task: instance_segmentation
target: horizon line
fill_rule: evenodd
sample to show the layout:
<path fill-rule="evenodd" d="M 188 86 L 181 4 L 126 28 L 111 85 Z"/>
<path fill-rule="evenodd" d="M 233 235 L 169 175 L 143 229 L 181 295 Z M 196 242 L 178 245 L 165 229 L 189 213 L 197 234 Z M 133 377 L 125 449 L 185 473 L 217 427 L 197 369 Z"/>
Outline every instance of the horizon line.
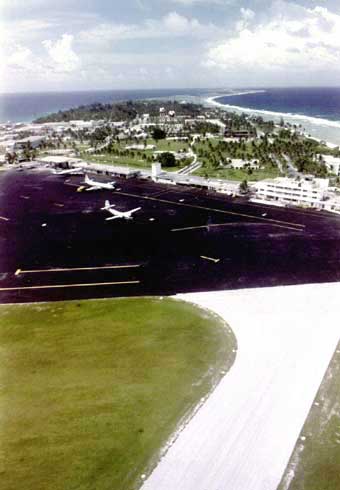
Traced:
<path fill-rule="evenodd" d="M 340 85 L 291 85 L 269 86 L 260 85 L 262 86 L 244 86 L 222 87 L 183 87 L 147 88 L 103 88 L 83 89 L 77 90 L 75 89 L 63 90 L 16 91 L 12 92 L 8 91 L 0 92 L 0 96 L 7 95 L 28 95 L 51 94 L 80 93 L 107 92 L 134 92 L 138 91 L 142 92 L 159 91 L 187 91 L 191 90 L 204 91 L 221 91 L 246 90 L 255 90 L 260 89 L 265 90 L 274 89 L 278 90 L 279 89 L 319 89 L 340 88 Z"/>

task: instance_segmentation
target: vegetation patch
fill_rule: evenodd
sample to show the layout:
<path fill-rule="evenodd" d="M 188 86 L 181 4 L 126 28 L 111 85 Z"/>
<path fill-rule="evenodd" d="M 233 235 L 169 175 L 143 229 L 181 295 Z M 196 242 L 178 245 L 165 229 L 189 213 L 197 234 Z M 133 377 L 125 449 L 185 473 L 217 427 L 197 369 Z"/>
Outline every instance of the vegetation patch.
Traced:
<path fill-rule="evenodd" d="M 157 460 L 160 451 L 181 420 L 214 386 L 234 361 L 236 341 L 230 329 L 218 318 L 189 304 L 169 299 L 132 298 L 95 301 L 77 301 L 15 306 L 2 306 L 0 310 L 0 358 L 1 372 L 0 409 L 0 477 L 2 490 L 91 490 L 130 490 L 140 486 L 142 474 L 147 472 Z"/>

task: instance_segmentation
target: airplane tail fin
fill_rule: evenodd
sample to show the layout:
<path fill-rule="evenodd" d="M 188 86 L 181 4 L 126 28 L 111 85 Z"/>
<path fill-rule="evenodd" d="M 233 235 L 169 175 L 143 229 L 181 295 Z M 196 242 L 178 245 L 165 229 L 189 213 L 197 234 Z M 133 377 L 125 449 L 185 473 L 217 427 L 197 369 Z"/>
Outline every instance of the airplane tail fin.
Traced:
<path fill-rule="evenodd" d="M 106 210 L 110 208 L 111 206 L 109 201 L 107 200 L 105 200 L 105 204 L 104 205 L 101 209 L 102 210 Z"/>
<path fill-rule="evenodd" d="M 105 200 L 104 208 L 103 206 L 101 209 L 102 210 L 108 210 L 116 205 L 113 204 L 110 204 L 109 200 Z"/>
<path fill-rule="evenodd" d="M 91 183 L 89 178 L 87 174 L 85 174 L 85 182 L 86 184 L 90 184 Z"/>

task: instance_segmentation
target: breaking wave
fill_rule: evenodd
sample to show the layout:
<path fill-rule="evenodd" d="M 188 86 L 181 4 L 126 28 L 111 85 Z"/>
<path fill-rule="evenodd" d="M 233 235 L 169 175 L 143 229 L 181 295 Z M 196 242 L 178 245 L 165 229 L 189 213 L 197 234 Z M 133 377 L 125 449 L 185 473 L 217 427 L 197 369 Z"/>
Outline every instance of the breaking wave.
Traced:
<path fill-rule="evenodd" d="M 340 129 L 340 121 L 325 119 L 325 118 L 309 116 L 302 114 L 298 114 L 286 112 L 271 111 L 267 110 L 257 109 L 240 106 L 218 102 L 217 98 L 218 99 L 235 95 L 244 95 L 249 92 L 237 93 L 239 94 L 234 93 L 210 97 L 207 100 L 209 103 L 223 108 L 241 111 L 247 113 L 263 115 L 279 118 L 287 118 L 298 121 L 299 123 L 306 122 L 315 125 L 319 126 L 335 128 Z M 250 93 L 257 93 L 261 91 L 254 91 Z M 264 90 L 260 92 L 265 92 Z"/>

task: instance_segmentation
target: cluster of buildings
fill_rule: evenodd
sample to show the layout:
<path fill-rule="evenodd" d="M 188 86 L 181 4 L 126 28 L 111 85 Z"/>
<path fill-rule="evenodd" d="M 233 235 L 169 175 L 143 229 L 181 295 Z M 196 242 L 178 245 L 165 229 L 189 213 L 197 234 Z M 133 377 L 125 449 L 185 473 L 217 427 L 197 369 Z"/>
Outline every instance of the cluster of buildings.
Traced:
<path fill-rule="evenodd" d="M 280 177 L 273 179 L 268 179 L 255 183 L 252 187 L 254 195 L 252 201 L 284 206 L 295 206 L 319 209 L 340 213 L 340 193 L 335 188 L 329 187 L 329 178 L 313 178 L 315 177 L 293 179 L 286 177 Z"/>
<path fill-rule="evenodd" d="M 192 185 L 232 195 L 239 194 L 239 182 L 227 180 L 200 177 L 191 174 L 201 166 L 191 146 L 185 151 L 173 152 L 177 160 L 194 156 L 191 164 L 177 172 L 165 172 L 157 161 L 157 155 L 162 153 L 152 144 L 147 144 L 146 140 L 155 126 L 166 131 L 168 141 L 193 141 L 203 135 L 194 132 L 198 123 L 212 124 L 219 130 L 213 134 L 206 133 L 205 137 L 223 138 L 227 140 L 234 139 L 250 139 L 256 137 L 256 129 L 244 129 L 234 130 L 229 127 L 228 121 L 220 121 L 217 114 L 209 110 L 195 117 L 178 115 L 173 111 L 166 111 L 161 107 L 157 119 L 145 113 L 131 121 L 108 122 L 104 120 L 57 122 L 38 124 L 29 124 L 21 123 L 0 125 L 0 161 L 5 162 L 5 155 L 15 153 L 19 162 L 27 148 L 34 150 L 54 141 L 65 142 L 71 139 L 70 134 L 81 134 L 87 138 L 100 127 L 111 127 L 116 138 L 122 140 L 134 138 L 135 142 L 124 145 L 126 150 L 151 150 L 155 156 L 152 169 L 143 171 L 124 167 L 119 165 L 106 170 L 105 165 L 87 164 L 79 159 L 70 148 L 58 149 L 49 148 L 48 154 L 36 158 L 36 162 L 56 167 L 69 168 L 83 164 L 83 166 L 96 166 L 93 170 L 106 173 L 119 170 L 122 175 L 137 175 L 173 185 Z M 299 175 L 295 178 L 281 177 L 254 182 L 248 182 L 250 200 L 281 206 L 293 206 L 308 207 L 340 213 L 340 192 L 337 187 L 332 187 L 329 180 Z M 231 159 L 228 163 L 228 168 L 259 171 L 260 167 L 256 160 Z M 330 155 L 321 155 L 320 159 L 334 176 L 340 177 L 340 158 Z M 99 146 L 100 150 L 111 143 L 112 138 L 108 136 Z M 89 153 L 97 150 L 93 148 L 87 148 Z"/>
<path fill-rule="evenodd" d="M 322 155 L 322 158 L 325 163 L 327 168 L 329 171 L 337 176 L 340 176 L 340 157 L 335 157 L 331 155 Z"/>

